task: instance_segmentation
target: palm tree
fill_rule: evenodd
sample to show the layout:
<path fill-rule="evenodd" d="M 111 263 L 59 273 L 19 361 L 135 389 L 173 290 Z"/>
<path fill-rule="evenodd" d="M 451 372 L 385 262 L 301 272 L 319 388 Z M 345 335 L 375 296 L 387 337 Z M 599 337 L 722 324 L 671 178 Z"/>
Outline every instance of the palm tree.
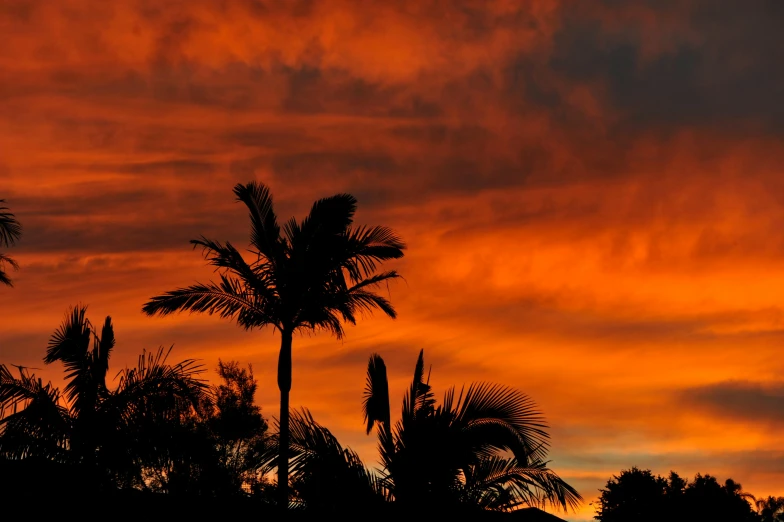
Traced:
<path fill-rule="evenodd" d="M 454 387 L 447 390 L 441 405 L 437 405 L 429 384 L 424 378 L 424 359 L 421 351 L 416 365 L 412 384 L 404 396 L 401 420 L 391 427 L 386 368 L 382 358 L 374 354 L 369 360 L 364 403 L 368 434 L 376 425 L 383 468 L 381 481 L 395 501 L 405 506 L 425 505 L 429 503 L 445 506 L 472 504 L 486 509 L 510 510 L 523 505 L 537 506 L 550 505 L 564 509 L 575 508 L 581 500 L 581 495 L 547 467 L 548 436 L 544 420 L 531 399 L 516 390 L 494 384 L 478 383 L 461 390 L 456 397 Z"/>
<path fill-rule="evenodd" d="M 20 239 L 22 229 L 19 222 L 6 206 L 0 206 L 0 245 L 7 247 L 12 246 Z M 15 270 L 19 268 L 15 260 L 0 252 L 0 283 L 4 284 L 8 286 L 13 286 L 11 280 L 6 273 L 5 268 L 6 263 Z M 5 200 L 0 199 L 0 204 L 5 203 Z"/>
<path fill-rule="evenodd" d="M 99 335 L 86 317 L 86 307 L 74 307 L 51 337 L 44 361 L 48 364 L 58 361 L 64 364 L 66 383 L 63 394 L 50 383 L 46 385 L 26 368 L 19 367 L 17 377 L 4 365 L 0 365 L 0 455 L 8 459 L 41 458 L 62 463 L 80 464 L 86 470 L 89 478 L 106 479 L 108 472 L 129 473 L 135 466 L 131 461 L 142 453 L 136 431 L 139 418 L 151 411 L 162 414 L 186 407 L 195 407 L 207 400 L 207 386 L 197 375 L 203 371 L 192 359 L 173 365 L 165 363 L 169 352 L 161 348 L 155 353 L 143 353 L 139 358 L 137 367 L 125 369 L 119 373 L 119 385 L 112 391 L 106 385 L 106 375 L 115 340 L 111 318 L 107 317 Z"/>
<path fill-rule="evenodd" d="M 760 515 L 762 522 L 784 522 L 784 497 L 778 497 L 770 496 L 764 499 L 759 499 L 755 502 L 758 514 Z"/>
<path fill-rule="evenodd" d="M 219 283 L 199 283 L 154 297 L 142 308 L 147 315 L 165 315 L 181 311 L 204 312 L 232 319 L 247 330 L 270 326 L 281 333 L 277 378 L 280 395 L 280 453 L 278 463 L 278 502 L 284 509 L 288 502 L 289 395 L 292 377 L 292 340 L 294 332 L 306 330 L 326 330 L 340 339 L 344 333 L 342 322 L 355 324 L 357 314 L 379 309 L 391 318 L 397 317 L 391 302 L 373 292 L 376 286 L 400 276 L 394 271 L 376 273 L 377 264 L 385 260 L 401 258 L 405 247 L 401 239 L 387 227 L 352 226 L 357 200 L 349 194 L 340 194 L 315 201 L 307 218 L 298 223 L 293 217 L 280 227 L 269 189 L 261 183 L 250 182 L 234 186 L 235 197 L 248 207 L 251 224 L 250 252 L 255 258 L 249 263 L 228 241 L 224 244 L 201 237 L 191 243 L 202 248 L 209 263 L 221 271 Z"/>
<path fill-rule="evenodd" d="M 356 512 L 366 512 L 382 506 L 386 499 L 377 476 L 366 468 L 357 454 L 349 448 L 342 447 L 335 436 L 325 427 L 315 421 L 311 413 L 305 408 L 291 412 L 290 431 L 291 483 L 294 500 L 293 505 L 324 514 L 338 512 L 345 516 L 352 509 Z M 276 436 L 265 461 L 272 463 L 278 450 Z"/>

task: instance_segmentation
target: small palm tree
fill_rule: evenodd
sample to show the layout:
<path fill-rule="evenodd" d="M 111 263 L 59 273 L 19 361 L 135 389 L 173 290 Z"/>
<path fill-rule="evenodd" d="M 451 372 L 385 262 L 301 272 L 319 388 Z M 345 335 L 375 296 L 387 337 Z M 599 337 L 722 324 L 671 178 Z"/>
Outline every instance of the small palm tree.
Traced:
<path fill-rule="evenodd" d="M 0 365 L 0 455 L 9 459 L 36 457 L 59 462 L 81 464 L 92 473 L 103 473 L 121 470 L 127 472 L 135 466 L 128 464 L 142 452 L 136 435 L 138 420 L 146 413 L 152 411 L 162 415 L 185 407 L 194 407 L 207 401 L 207 386 L 197 375 L 203 371 L 192 359 L 172 365 L 165 363 L 169 352 L 159 348 L 158 353 L 141 354 L 136 368 L 127 368 L 119 373 L 119 385 L 112 391 L 106 383 L 110 355 L 116 343 L 111 318 L 107 317 L 99 335 L 87 318 L 85 307 L 74 307 L 66 316 L 60 327 L 51 337 L 44 361 L 48 364 L 58 361 L 64 364 L 67 382 L 63 394 L 50 383 L 46 385 L 26 368 L 19 368 L 18 378 L 4 365 Z"/>
<path fill-rule="evenodd" d="M 445 506 L 467 504 L 495 510 L 511 510 L 523 505 L 536 506 L 551 505 L 565 509 L 577 507 L 582 497 L 546 465 L 548 437 L 544 420 L 531 399 L 516 390 L 493 384 L 483 383 L 473 384 L 456 395 L 454 387 L 445 392 L 442 404 L 438 406 L 424 373 L 423 351 L 419 353 L 411 386 L 404 396 L 401 420 L 391 427 L 386 369 L 383 359 L 377 355 L 371 356 L 368 367 L 364 406 L 368 434 L 376 425 L 383 468 L 382 482 L 393 498 L 403 506 L 414 506 L 432 503 Z"/>
<path fill-rule="evenodd" d="M 269 189 L 261 183 L 236 184 L 234 191 L 236 198 L 248 207 L 251 223 L 250 252 L 254 258 L 250 263 L 228 242 L 224 244 L 204 238 L 190 241 L 195 246 L 202 247 L 209 262 L 221 271 L 219 283 L 196 284 L 154 297 L 142 308 L 147 315 L 164 315 L 184 311 L 214 314 L 233 319 L 247 330 L 270 326 L 281 333 L 277 380 L 281 396 L 280 411 L 280 453 L 278 461 L 278 502 L 282 508 L 288 505 L 289 449 L 289 396 L 292 379 L 292 340 L 294 332 L 306 330 L 326 330 L 340 339 L 344 333 L 342 322 L 355 324 L 357 315 L 378 309 L 393 318 L 397 315 L 390 302 L 373 291 L 376 286 L 400 276 L 394 271 L 375 273 L 379 262 L 402 257 L 405 246 L 399 237 L 387 227 L 352 226 L 357 200 L 349 194 L 340 194 L 315 201 L 307 218 L 299 222 L 292 218 L 280 227 Z"/>
<path fill-rule="evenodd" d="M 20 239 L 22 229 L 19 222 L 6 206 L 0 206 L 0 245 L 7 247 L 12 246 Z M 8 286 L 13 286 L 12 282 L 5 270 L 6 263 L 14 270 L 18 269 L 18 265 L 15 260 L 0 252 L 0 283 L 4 284 Z M 5 203 L 5 200 L 0 199 L 0 204 Z"/>
<path fill-rule="evenodd" d="M 291 482 L 293 497 L 293 506 L 310 510 L 320 513 L 340 513 L 345 516 L 352 510 L 356 512 L 367 512 L 382 507 L 385 499 L 378 477 L 366 468 L 356 453 L 349 448 L 342 447 L 335 436 L 327 428 L 315 421 L 310 412 L 305 408 L 292 411 L 290 419 L 290 441 L 289 454 L 291 458 Z M 273 435 L 273 442 L 265 460 L 269 465 L 276 459 L 278 438 Z"/>
<path fill-rule="evenodd" d="M 763 499 L 759 499 L 755 502 L 758 514 L 760 515 L 762 522 L 784 522 L 784 497 L 778 497 L 770 496 Z"/>

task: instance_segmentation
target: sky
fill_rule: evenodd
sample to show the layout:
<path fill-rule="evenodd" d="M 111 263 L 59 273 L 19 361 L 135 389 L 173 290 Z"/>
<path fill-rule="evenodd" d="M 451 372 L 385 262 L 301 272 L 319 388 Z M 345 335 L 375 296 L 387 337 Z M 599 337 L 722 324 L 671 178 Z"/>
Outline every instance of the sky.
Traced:
<path fill-rule="evenodd" d="M 569 520 L 590 520 L 598 491 L 612 475 L 636 465 L 663 474 L 730 476 L 756 495 L 784 495 L 784 313 L 780 300 L 784 290 L 784 103 L 782 1 L 668 0 L 343 2 L 231 0 L 3 1 L 0 5 L 0 195 L 25 227 L 20 244 L 5 251 L 21 264 L 12 288 L 0 288 L 0 362 L 28 365 L 47 378 L 59 379 L 60 369 L 43 367 L 45 345 L 69 307 L 82 302 L 96 325 L 111 314 L 118 342 L 112 363 L 115 370 L 134 363 L 141 350 L 174 345 L 170 360 L 199 358 L 214 380 L 218 358 L 252 364 L 259 383 L 258 401 L 268 417 L 277 413 L 276 363 L 279 337 L 270 330 L 246 332 L 228 321 L 204 315 L 146 318 L 140 308 L 154 294 L 217 277 L 187 241 L 202 236 L 245 246 L 249 231 L 247 213 L 231 192 L 236 183 L 257 180 L 271 187 L 279 217 L 303 217 L 315 199 L 346 191 L 358 198 L 357 224 L 389 225 L 407 241 L 406 257 L 385 266 L 405 276 L 383 289 L 400 313 L 395 321 L 378 314 L 350 327 L 343 342 L 322 333 L 294 338 L 292 405 L 305 406 L 371 466 L 378 465 L 375 437 L 364 434 L 361 401 L 367 358 L 376 351 L 386 359 L 395 412 L 422 348 L 438 396 L 451 385 L 487 380 L 518 388 L 536 401 L 551 425 L 551 467 L 581 492 L 587 501 Z"/>

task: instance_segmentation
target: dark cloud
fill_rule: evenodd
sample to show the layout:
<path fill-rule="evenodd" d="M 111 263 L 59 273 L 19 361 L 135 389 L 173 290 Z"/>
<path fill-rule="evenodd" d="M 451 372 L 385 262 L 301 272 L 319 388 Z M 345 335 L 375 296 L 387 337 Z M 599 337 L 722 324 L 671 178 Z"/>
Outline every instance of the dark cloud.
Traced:
<path fill-rule="evenodd" d="M 753 9 L 736 2 L 706 0 L 681 4 L 649 4 L 651 16 L 672 17 L 683 7 L 689 24 L 670 26 L 662 20 L 655 36 L 662 41 L 662 48 L 651 55 L 645 51 L 646 39 L 651 39 L 651 32 L 643 27 L 641 19 L 609 24 L 603 14 L 587 9 L 563 10 L 563 25 L 554 38 L 555 47 L 549 65 L 557 73 L 572 82 L 592 82 L 596 88 L 606 87 L 606 102 L 623 113 L 625 122 L 638 129 L 647 126 L 761 124 L 778 132 L 784 131 L 784 113 L 780 101 L 784 88 L 784 74 L 780 65 L 784 52 L 784 42 L 779 35 L 784 19 L 782 4 L 774 0 L 758 2 Z M 546 100 L 558 101 L 552 93 Z"/>
<path fill-rule="evenodd" d="M 48 339 L 48 335 L 40 331 L 34 332 L 29 332 L 11 333 L 4 332 L 0 338 L 0 354 L 2 357 L 0 364 L 13 365 L 23 365 L 32 368 L 44 368 L 43 360 Z M 53 331 L 57 324 L 52 324 Z"/>
<path fill-rule="evenodd" d="M 209 175 L 214 173 L 217 168 L 217 163 L 196 159 L 178 159 L 176 160 L 138 162 L 116 163 L 95 163 L 58 165 L 54 168 L 66 170 L 79 170 L 91 172 L 134 174 L 157 176 L 161 174 L 170 174 L 183 177 Z"/>
<path fill-rule="evenodd" d="M 175 191 L 161 189 L 154 182 L 133 191 L 108 182 L 79 184 L 69 187 L 68 193 L 60 195 L 20 196 L 14 198 L 15 210 L 24 227 L 23 241 L 19 245 L 18 252 L 87 253 L 107 254 L 121 252 L 187 249 L 189 240 L 204 235 L 222 240 L 245 237 L 244 213 L 233 201 L 228 187 L 223 194 L 206 192 L 196 187 L 181 186 Z M 241 222 L 243 226 L 238 233 L 237 227 Z"/>
<path fill-rule="evenodd" d="M 765 383 L 742 381 L 726 381 L 709 385 L 690 388 L 681 392 L 681 397 L 695 407 L 717 415 L 735 420 L 784 426 L 784 381 Z"/>
<path fill-rule="evenodd" d="M 678 473 L 684 478 L 691 479 L 695 473 L 712 474 L 722 481 L 729 477 L 747 485 L 749 478 L 762 477 L 768 474 L 778 474 L 784 467 L 784 452 L 771 450 L 724 451 L 719 453 L 708 451 L 691 451 L 687 453 L 671 452 L 667 453 L 641 452 L 616 453 L 612 452 L 593 454 L 586 452 L 561 451 L 556 445 L 553 456 L 558 466 L 567 466 L 571 469 L 592 471 L 600 468 L 613 470 L 601 479 L 601 486 L 614 475 L 618 474 L 623 470 L 636 466 L 643 469 L 651 469 L 654 473 L 666 476 L 671 471 Z M 591 494 L 585 490 L 587 498 L 591 499 Z M 599 480 L 593 483 L 599 486 Z"/>

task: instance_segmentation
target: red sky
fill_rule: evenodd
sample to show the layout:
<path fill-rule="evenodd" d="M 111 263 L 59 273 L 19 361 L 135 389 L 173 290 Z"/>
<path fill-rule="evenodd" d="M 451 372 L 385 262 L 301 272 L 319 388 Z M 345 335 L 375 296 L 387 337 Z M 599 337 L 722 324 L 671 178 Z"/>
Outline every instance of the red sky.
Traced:
<path fill-rule="evenodd" d="M 591 501 L 611 474 L 634 465 L 690 476 L 699 471 L 737 480 L 752 493 L 784 495 L 784 318 L 779 297 L 784 293 L 784 188 L 783 7 L 777 0 L 760 0 L 755 7 L 717 0 L 660 1 L 528 2 L 414 1 L 410 2 L 82 1 L 31 2 L 10 0 L 0 3 L 0 192 L 24 226 L 23 241 L 9 253 L 21 264 L 13 289 L 0 289 L 0 362 L 40 367 L 47 340 L 70 305 L 86 303 L 94 323 L 112 314 L 118 339 L 114 368 L 133 363 L 139 351 L 174 344 L 173 358 L 200 357 L 212 371 L 219 357 L 252 364 L 260 383 L 259 400 L 268 416 L 278 410 L 274 370 L 279 338 L 270 331 L 248 333 L 213 316 L 146 318 L 139 309 L 152 295 L 215 276 L 187 241 L 200 235 L 244 245 L 248 231 L 246 213 L 230 192 L 235 183 L 257 179 L 271 186 L 279 215 L 301 217 L 315 198 L 349 191 L 359 199 L 358 223 L 391 225 L 409 243 L 406 258 L 390 265 L 406 277 L 389 288 L 400 319 L 364 319 L 341 343 L 323 334 L 295 339 L 292 404 L 306 406 L 371 465 L 376 464 L 375 439 L 364 435 L 360 405 L 367 357 L 376 351 L 387 359 L 394 401 L 399 401 L 422 347 L 437 389 L 483 379 L 518 387 L 536 400 L 551 422 L 553 467 Z M 594 510 L 587 503 L 574 520 L 589 519 Z"/>

